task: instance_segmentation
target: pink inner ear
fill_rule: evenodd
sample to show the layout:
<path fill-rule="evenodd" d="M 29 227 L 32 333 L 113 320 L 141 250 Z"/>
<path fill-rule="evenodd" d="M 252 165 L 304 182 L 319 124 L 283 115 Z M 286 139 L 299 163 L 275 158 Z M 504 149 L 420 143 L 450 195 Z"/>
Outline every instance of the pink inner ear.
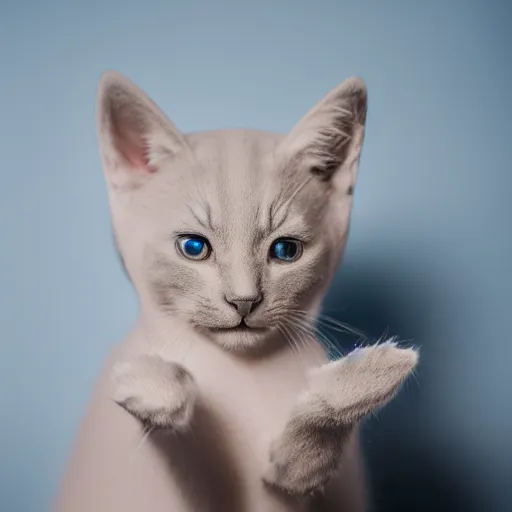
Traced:
<path fill-rule="evenodd" d="M 149 161 L 147 153 L 147 144 L 143 136 L 144 129 L 143 124 L 132 115 L 126 112 L 119 112 L 112 118 L 112 127 L 114 143 L 117 150 L 126 162 L 133 168 L 139 171 L 150 173 L 156 170 L 149 165 Z"/>

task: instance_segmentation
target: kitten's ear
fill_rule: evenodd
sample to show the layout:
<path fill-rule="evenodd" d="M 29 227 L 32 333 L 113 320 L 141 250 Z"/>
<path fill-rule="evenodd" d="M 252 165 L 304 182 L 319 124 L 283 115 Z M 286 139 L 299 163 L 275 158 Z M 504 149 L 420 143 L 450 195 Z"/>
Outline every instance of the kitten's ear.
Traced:
<path fill-rule="evenodd" d="M 363 144 L 367 105 L 367 90 L 364 81 L 357 77 L 352 77 L 343 82 L 329 93 L 304 116 L 284 140 L 279 148 L 280 156 L 284 157 L 286 165 L 298 166 L 313 174 L 323 181 L 329 181 L 341 170 L 348 170 L 352 178 L 349 186 L 354 187 L 360 155 Z"/>
<path fill-rule="evenodd" d="M 115 188 L 133 189 L 142 184 L 168 160 L 187 146 L 183 136 L 173 124 L 148 96 L 130 80 L 114 70 L 104 73 L 100 81 L 97 94 L 97 129 L 102 161 L 109 184 Z"/>

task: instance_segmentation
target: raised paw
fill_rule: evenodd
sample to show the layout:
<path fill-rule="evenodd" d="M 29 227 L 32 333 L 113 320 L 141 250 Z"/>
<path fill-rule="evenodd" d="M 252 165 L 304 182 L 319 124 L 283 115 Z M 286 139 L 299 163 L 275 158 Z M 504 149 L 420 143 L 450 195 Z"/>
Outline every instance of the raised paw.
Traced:
<path fill-rule="evenodd" d="M 176 363 L 167 361 L 156 355 L 142 355 L 127 361 L 118 362 L 112 369 L 113 390 L 112 395 L 113 400 L 147 426 L 152 427 L 168 428 L 177 431 L 185 431 L 191 421 L 198 392 L 197 386 L 191 374 L 182 366 Z"/>
<path fill-rule="evenodd" d="M 412 349 L 402 349 L 390 341 L 385 343 L 358 349 L 339 360 L 325 364 L 312 372 L 309 387 L 300 397 L 280 437 L 273 443 L 270 453 L 270 464 L 263 477 L 264 482 L 291 494 L 306 494 L 321 490 L 338 470 L 343 450 L 356 426 L 366 415 L 383 406 L 392 399 L 406 379 L 418 364 L 418 353 Z"/>
<path fill-rule="evenodd" d="M 413 372 L 418 362 L 418 352 L 411 348 L 399 348 L 392 340 L 387 342 L 356 349 L 341 359 L 324 365 L 314 370 L 311 375 L 308 401 L 319 400 L 328 406 L 334 419 L 341 425 L 350 425 L 360 421 L 363 417 L 388 403 L 396 394 L 409 375 Z"/>

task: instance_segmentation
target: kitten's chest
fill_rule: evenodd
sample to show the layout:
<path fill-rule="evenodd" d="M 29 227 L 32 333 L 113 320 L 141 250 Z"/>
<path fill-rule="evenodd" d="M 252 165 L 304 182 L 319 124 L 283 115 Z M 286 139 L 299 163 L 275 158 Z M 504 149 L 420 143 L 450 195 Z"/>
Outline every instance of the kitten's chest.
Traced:
<path fill-rule="evenodd" d="M 223 430 L 230 439 L 240 443 L 238 449 L 254 450 L 259 454 L 263 452 L 272 439 L 281 431 L 299 395 L 307 386 L 307 369 L 320 363 L 318 358 L 307 361 L 303 358 L 299 362 L 293 354 L 283 354 L 274 360 L 252 364 L 221 355 L 214 356 L 210 353 L 192 353 L 183 363 L 194 376 L 200 390 L 201 403 L 223 424 Z"/>
<path fill-rule="evenodd" d="M 229 489 L 237 488 L 244 503 L 242 510 L 253 510 L 253 506 L 263 500 L 270 500 L 267 510 L 273 510 L 273 499 L 264 488 L 261 478 L 268 464 L 271 444 L 281 433 L 299 394 L 307 385 L 306 379 L 307 367 L 320 363 L 318 355 L 308 362 L 304 357 L 299 361 L 292 355 L 283 354 L 278 358 L 261 365 L 242 363 L 231 358 L 212 354 L 207 352 L 203 354 L 199 352 L 193 353 L 181 361 L 194 376 L 200 389 L 200 400 L 191 425 L 191 432 L 197 447 L 202 445 L 201 458 L 209 480 L 218 468 L 222 468 L 223 476 L 217 475 L 218 481 L 215 492 L 219 492 L 226 481 Z M 282 504 L 276 504 L 275 510 L 292 510 Z M 299 507 L 293 510 L 303 510 Z"/>

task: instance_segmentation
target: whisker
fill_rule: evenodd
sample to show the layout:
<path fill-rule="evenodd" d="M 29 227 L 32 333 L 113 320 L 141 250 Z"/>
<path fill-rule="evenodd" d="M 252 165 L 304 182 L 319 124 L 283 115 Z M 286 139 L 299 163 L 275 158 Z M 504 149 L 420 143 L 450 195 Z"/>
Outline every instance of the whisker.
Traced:
<path fill-rule="evenodd" d="M 281 323 L 283 330 L 286 334 L 287 339 L 291 342 L 290 343 L 294 345 L 296 349 L 297 354 L 302 360 L 302 357 L 300 347 L 295 340 L 292 334 L 288 329 L 287 325 L 285 323 Z"/>
<path fill-rule="evenodd" d="M 325 343 L 318 339 L 315 333 L 306 326 L 302 325 L 297 319 L 292 319 L 296 324 L 295 328 L 298 335 L 302 334 L 303 338 L 308 347 L 310 345 L 311 339 L 318 343 L 320 343 L 327 352 L 329 359 L 330 357 L 329 350 L 329 346 L 330 340 L 325 338 Z M 317 333 L 323 337 L 323 333 L 319 332 Z M 323 360 L 319 360 L 319 363 L 323 363 Z"/>
<path fill-rule="evenodd" d="M 349 324 L 333 317 L 323 312 L 319 312 L 317 317 L 324 321 L 335 326 L 340 326 L 338 327 L 344 328 L 360 336 L 367 337 L 364 332 Z"/>
<path fill-rule="evenodd" d="M 367 337 L 363 332 L 348 324 L 332 318 L 325 315 L 319 314 L 317 321 L 324 326 L 336 331 L 345 333 L 349 333 L 354 334 L 360 337 L 366 338 Z"/>
<path fill-rule="evenodd" d="M 282 323 L 279 320 L 276 324 L 276 327 L 277 329 L 284 338 L 287 343 L 290 347 L 292 351 L 295 355 L 296 354 L 296 350 L 293 344 L 291 344 L 286 333 L 283 329 Z"/>
<path fill-rule="evenodd" d="M 293 324 L 290 318 L 289 318 L 285 316 L 282 318 L 287 321 L 287 324 L 291 332 L 296 335 L 304 348 L 306 349 L 309 347 L 310 343 L 307 337 L 307 332 L 305 337 L 304 332 L 299 332 L 297 327 L 301 327 Z"/>
<path fill-rule="evenodd" d="M 296 363 L 298 371 L 304 371 L 303 363 L 299 351 L 295 348 L 295 344 L 293 340 L 288 337 L 286 330 L 285 332 L 283 323 L 278 321 L 276 325 L 278 330 L 283 336 L 285 340 L 296 357 L 294 358 Z"/>
<path fill-rule="evenodd" d="M 297 313 L 306 318 L 308 318 L 317 323 L 332 330 L 344 333 L 344 334 L 351 333 L 361 337 L 366 338 L 367 336 L 363 333 L 354 327 L 348 324 L 335 319 L 328 316 L 320 313 L 316 316 L 315 316 L 304 310 L 292 309 L 291 312 Z"/>
<path fill-rule="evenodd" d="M 296 319 L 283 313 L 283 318 L 287 321 L 290 328 L 299 338 L 305 349 L 310 348 L 312 340 L 317 343 L 320 341 L 317 338 L 315 333 L 308 325 L 304 325 Z M 320 358 L 318 361 L 319 364 L 323 363 L 323 359 Z M 323 333 L 318 333 L 321 335 Z"/>
<path fill-rule="evenodd" d="M 332 351 L 335 357 L 340 357 L 343 355 L 339 348 L 332 341 L 329 337 L 314 325 L 309 322 L 302 317 L 298 312 L 291 313 L 294 320 L 298 323 L 304 328 L 308 330 L 316 340 L 316 336 L 322 337 L 320 338 L 322 339 L 317 341 L 323 342 L 324 346 L 328 351 Z"/>
<path fill-rule="evenodd" d="M 290 313 L 289 318 L 290 319 L 297 323 L 300 328 L 309 336 L 315 340 L 323 344 L 325 349 L 328 351 L 328 354 L 330 357 L 329 351 L 333 351 L 335 357 L 341 357 L 342 355 L 339 349 L 324 333 L 308 322 L 299 316 L 294 316 Z M 317 336 L 321 337 L 323 340 L 318 340 Z"/>

